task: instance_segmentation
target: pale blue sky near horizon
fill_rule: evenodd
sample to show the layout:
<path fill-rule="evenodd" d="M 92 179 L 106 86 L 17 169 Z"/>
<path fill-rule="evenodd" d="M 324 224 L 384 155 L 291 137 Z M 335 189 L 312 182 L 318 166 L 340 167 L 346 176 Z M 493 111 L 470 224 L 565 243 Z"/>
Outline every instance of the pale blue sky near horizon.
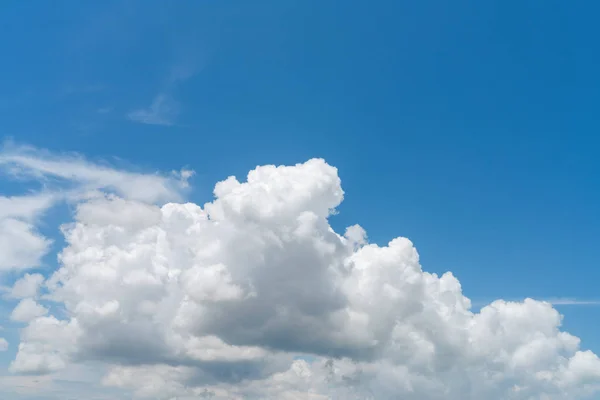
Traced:
<path fill-rule="evenodd" d="M 214 184 L 232 174 L 241 178 L 258 164 L 293 164 L 317 156 L 338 167 L 346 197 L 332 223 L 338 229 L 357 223 L 364 227 L 373 242 L 384 243 L 399 235 L 414 241 L 426 272 L 452 271 L 462 283 L 465 295 L 478 304 L 497 299 L 556 299 L 567 331 L 582 338 L 582 346 L 600 353 L 597 322 L 600 318 L 598 239 L 600 235 L 600 168 L 597 106 L 600 100 L 599 47 L 594 19 L 600 6 L 592 3 L 499 1 L 480 2 L 402 1 L 186 1 L 174 2 L 147 1 L 9 2 L 1 4 L 0 23 L 3 28 L 0 92 L 0 130 L 2 137 L 55 152 L 77 152 L 92 160 L 102 160 L 143 170 L 169 171 L 185 167 L 196 170 L 189 199 L 200 204 L 211 199 Z M 15 194 L 23 189 L 18 183 L 0 180 L 0 194 Z M 59 209 L 47 217 L 58 221 L 68 211 Z M 49 233 L 60 243 L 59 232 L 48 222 Z M 15 353 L 0 354 L 4 366 Z"/>

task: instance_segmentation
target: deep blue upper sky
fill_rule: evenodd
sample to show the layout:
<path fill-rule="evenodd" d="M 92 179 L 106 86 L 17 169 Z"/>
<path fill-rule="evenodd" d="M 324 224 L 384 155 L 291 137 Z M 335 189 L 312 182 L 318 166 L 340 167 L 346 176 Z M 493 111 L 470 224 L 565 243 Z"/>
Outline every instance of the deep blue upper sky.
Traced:
<path fill-rule="evenodd" d="M 214 182 L 234 173 L 239 177 L 258 164 L 299 162 L 320 156 L 339 168 L 347 198 L 332 223 L 341 227 L 359 222 L 373 241 L 383 243 L 398 235 L 410 237 L 420 251 L 424 269 L 436 272 L 453 271 L 461 281 L 466 295 L 475 300 L 524 297 L 598 299 L 600 218 L 600 148 L 598 108 L 600 101 L 600 50 L 596 21 L 600 6 L 592 2 L 547 1 L 543 2 L 501 1 L 469 2 L 416 1 L 193 1 L 165 2 L 147 1 L 6 2 L 1 5 L 0 135 L 55 151 L 77 151 L 93 159 L 119 158 L 143 168 L 167 170 L 188 166 L 196 171 L 192 201 L 208 201 Z M 591 321 L 600 319 L 600 306 L 562 306 L 567 329 L 582 338 L 584 346 L 600 351 L 600 343 Z M 150 107 L 156 99 L 155 116 L 133 119 L 132 111 Z M 0 188 L 7 192 L 11 187 L 0 182 Z"/>

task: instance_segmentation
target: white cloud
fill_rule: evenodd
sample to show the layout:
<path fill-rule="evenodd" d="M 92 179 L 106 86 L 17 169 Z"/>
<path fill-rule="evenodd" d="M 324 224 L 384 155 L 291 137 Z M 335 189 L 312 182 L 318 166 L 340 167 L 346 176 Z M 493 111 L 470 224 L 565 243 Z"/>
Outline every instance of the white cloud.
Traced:
<path fill-rule="evenodd" d="M 398 238 L 383 246 L 368 243 L 365 231 L 358 226 L 348 228 L 345 235 L 337 234 L 328 223 L 328 217 L 344 196 L 336 169 L 317 159 L 291 167 L 263 166 L 251 171 L 243 184 L 231 177 L 215 186 L 215 201 L 204 205 L 168 203 L 160 207 L 138 198 L 99 197 L 79 203 L 74 222 L 63 227 L 67 245 L 60 255 L 61 268 L 47 281 L 50 299 L 66 310 L 66 320 L 51 315 L 35 318 L 23 329 L 17 357 L 11 366 L 12 372 L 47 373 L 80 363 L 103 363 L 110 366 L 103 383 L 135 392 L 138 396 L 158 399 L 211 397 L 215 399 L 362 399 L 448 400 L 493 398 L 517 400 L 562 400 L 582 398 L 600 387 L 600 361 L 594 353 L 581 351 L 579 339 L 560 330 L 562 317 L 549 303 L 527 299 L 522 302 L 494 301 L 475 314 L 458 281 L 450 272 L 440 276 L 422 271 L 417 251 L 408 239 Z M 310 361 L 293 359 L 304 354 Z"/>
<path fill-rule="evenodd" d="M 104 368 L 94 365 L 74 364 L 57 373 L 42 375 L 18 375 L 12 374 L 0 375 L 0 397 L 4 400 L 58 400 L 82 398 L 92 400 L 131 400 L 131 396 L 126 390 L 102 387 L 99 378 L 104 372 Z"/>
<path fill-rule="evenodd" d="M 102 189 L 113 191 L 124 198 L 138 200 L 151 203 L 177 200 L 181 200 L 182 190 L 186 185 L 191 172 L 186 170 L 166 176 L 156 174 L 139 173 L 116 169 L 109 166 L 95 164 L 78 155 L 54 154 L 28 146 L 15 146 L 8 143 L 0 152 L 0 167 L 17 177 L 30 178 L 44 181 L 57 180 L 56 184 L 64 191 L 68 189 L 74 190 L 74 194 Z"/>
<path fill-rule="evenodd" d="M 550 304 L 554 306 L 600 306 L 600 300 L 590 299 L 583 299 L 560 297 L 554 298 L 542 298 L 534 299 L 541 302 L 545 302 Z M 472 303 L 474 307 L 481 307 L 489 304 L 491 300 L 474 300 Z M 516 302 L 521 302 L 525 300 L 522 298 L 514 298 L 509 301 Z"/>
<path fill-rule="evenodd" d="M 37 318 L 45 315 L 48 313 L 48 309 L 43 306 L 39 304 L 34 300 L 30 298 L 25 298 L 18 303 L 11 314 L 10 318 L 14 321 L 27 323 Z"/>
<path fill-rule="evenodd" d="M 151 125 L 170 126 L 175 125 L 175 121 L 180 113 L 180 107 L 178 103 L 169 93 L 173 93 L 177 86 L 190 78 L 198 72 L 200 66 L 199 64 L 200 60 L 189 58 L 191 52 L 186 52 L 185 56 L 179 58 L 178 62 L 174 63 L 163 85 L 163 92 L 155 96 L 149 107 L 136 109 L 131 111 L 127 114 L 127 118 L 133 122 Z"/>
<path fill-rule="evenodd" d="M 18 146 L 7 142 L 0 150 L 0 170 L 14 178 L 37 181 L 42 183 L 46 189 L 38 193 L 12 197 L 0 196 L 0 271 L 17 270 L 38 267 L 50 248 L 52 241 L 40 234 L 37 227 L 39 220 L 47 210 L 61 201 L 78 201 L 99 195 L 98 190 L 113 192 L 124 198 L 138 200 L 150 203 L 181 200 L 193 171 L 184 170 L 166 175 L 131 172 L 92 163 L 77 155 L 58 155 L 27 146 Z"/>
<path fill-rule="evenodd" d="M 19 270 L 38 266 L 49 249 L 51 242 L 36 231 L 35 223 L 47 208 L 55 203 L 56 199 L 55 195 L 44 193 L 9 197 L 0 196 L 0 255 L 0 272 L 10 270 Z"/>
<path fill-rule="evenodd" d="M 544 300 L 554 305 L 583 305 L 596 306 L 600 305 L 600 301 L 598 300 L 588 300 L 569 298 L 551 298 Z"/>
<path fill-rule="evenodd" d="M 43 275 L 35 273 L 37 274 L 26 274 L 21 278 L 15 282 L 13 286 L 8 293 L 8 297 L 20 299 L 29 297 L 33 298 L 37 297 L 40 288 L 44 281 Z"/>
<path fill-rule="evenodd" d="M 145 124 L 156 125 L 170 126 L 174 124 L 174 119 L 178 114 L 179 112 L 177 103 L 167 95 L 161 94 L 156 96 L 149 107 L 135 110 L 128 113 L 128 118 L 132 121 Z"/>
<path fill-rule="evenodd" d="M 39 193 L 41 194 L 8 197 L 0 196 L 0 220 L 7 218 L 13 218 L 27 221 L 31 221 L 35 219 L 57 201 L 57 195 L 48 193 Z"/>
<path fill-rule="evenodd" d="M 8 350 L 9 344 L 6 339 L 0 337 L 0 352 L 4 352 Z"/>
<path fill-rule="evenodd" d="M 76 338 L 80 334 L 78 328 L 77 321 L 62 321 L 53 316 L 43 316 L 33 319 L 21 332 L 21 340 L 16 358 L 11 364 L 9 370 L 14 373 L 29 373 L 46 374 L 55 371 L 61 370 L 68 367 L 67 356 L 70 347 L 76 344 Z"/>
<path fill-rule="evenodd" d="M 48 252 L 51 241 L 36 232 L 35 227 L 30 223 L 11 218 L 0 219 L 0 253 L 2 256 L 0 259 L 0 271 L 16 270 L 34 267 L 40 265 L 42 257 Z"/>
<path fill-rule="evenodd" d="M 99 114 L 108 114 L 112 112 L 113 110 L 113 108 L 111 107 L 102 107 L 100 108 L 99 108 L 95 111 Z"/>

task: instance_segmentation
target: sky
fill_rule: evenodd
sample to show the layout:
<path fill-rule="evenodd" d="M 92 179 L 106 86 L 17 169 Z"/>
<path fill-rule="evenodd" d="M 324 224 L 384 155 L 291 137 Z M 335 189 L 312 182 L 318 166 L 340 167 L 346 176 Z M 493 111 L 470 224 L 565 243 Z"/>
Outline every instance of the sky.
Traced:
<path fill-rule="evenodd" d="M 504 1 L 466 2 L 234 0 L 106 2 L 6 2 L 1 5 L 0 124 L 0 326 L 0 397 L 9 399 L 124 398 L 307 399 L 392 399 L 400 393 L 407 399 L 599 399 L 600 309 L 598 239 L 600 235 L 600 169 L 597 106 L 600 100 L 597 5 L 562 1 L 530 2 Z"/>

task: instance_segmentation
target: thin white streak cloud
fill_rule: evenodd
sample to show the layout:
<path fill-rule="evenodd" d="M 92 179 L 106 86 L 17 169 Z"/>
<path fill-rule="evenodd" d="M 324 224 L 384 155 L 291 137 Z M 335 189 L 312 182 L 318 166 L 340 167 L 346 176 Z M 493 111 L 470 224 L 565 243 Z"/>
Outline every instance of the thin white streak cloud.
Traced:
<path fill-rule="evenodd" d="M 59 93 L 59 97 L 64 97 L 74 95 L 86 94 L 97 93 L 105 90 L 106 86 L 102 84 L 84 84 L 80 85 L 68 85 L 63 88 Z"/>
<path fill-rule="evenodd" d="M 594 299 L 581 299 L 573 298 L 556 297 L 552 298 L 536 298 L 535 300 L 548 303 L 554 306 L 600 306 L 600 300 Z M 476 308 L 484 307 L 492 302 L 493 300 L 476 299 L 472 301 L 472 306 Z M 506 301 L 513 302 L 523 302 L 527 298 L 514 298 L 510 299 L 506 299 Z"/>
<path fill-rule="evenodd" d="M 163 175 L 156 173 L 139 173 L 120 170 L 107 166 L 95 164 L 78 155 L 52 154 L 46 151 L 27 146 L 15 146 L 7 143 L 0 151 L 0 169 L 15 177 L 32 179 L 47 182 L 54 180 L 63 185 L 67 184 L 67 190 L 75 189 L 79 194 L 85 191 L 104 190 L 110 190 L 126 198 L 152 203 L 173 201 L 182 199 L 182 191 L 187 185 L 187 180 L 190 175 L 190 171 L 174 172 L 170 175 Z"/>
<path fill-rule="evenodd" d="M 99 108 L 95 111 L 99 114 L 108 114 L 112 112 L 113 110 L 113 108 L 111 107 L 102 107 L 100 108 Z"/>
<path fill-rule="evenodd" d="M 541 301 L 546 301 L 553 305 L 564 305 L 585 306 L 600 306 L 600 300 L 587 300 L 568 298 L 552 298 Z"/>
<path fill-rule="evenodd" d="M 160 94 L 155 97 L 152 103 L 148 108 L 144 108 L 131 111 L 127 115 L 131 121 L 146 124 L 153 125 L 170 126 L 174 125 L 174 120 L 179 112 L 178 107 L 174 100 L 163 94 Z"/>
<path fill-rule="evenodd" d="M 173 126 L 180 112 L 179 104 L 171 95 L 178 85 L 181 84 L 196 74 L 202 65 L 196 57 L 190 56 L 191 52 L 187 50 L 184 57 L 179 57 L 180 61 L 173 64 L 165 81 L 163 87 L 155 97 L 149 107 L 145 108 L 136 109 L 127 113 L 127 118 L 134 122 L 151 125 L 168 126 Z"/>
<path fill-rule="evenodd" d="M 11 217 L 30 221 L 38 216 L 56 202 L 58 195 L 51 193 L 40 193 L 34 195 L 16 196 L 8 197 L 0 196 L 0 220 Z"/>

